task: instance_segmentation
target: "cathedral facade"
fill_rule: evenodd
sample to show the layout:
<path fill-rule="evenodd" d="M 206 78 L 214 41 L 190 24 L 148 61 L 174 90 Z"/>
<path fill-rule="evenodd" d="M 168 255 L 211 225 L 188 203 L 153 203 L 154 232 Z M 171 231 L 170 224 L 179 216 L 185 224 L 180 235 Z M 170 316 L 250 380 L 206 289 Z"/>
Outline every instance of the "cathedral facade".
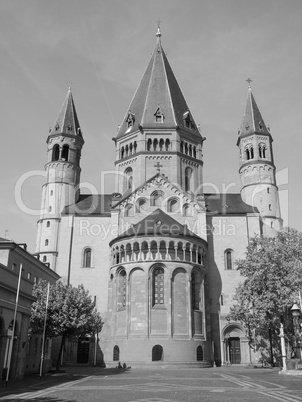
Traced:
<path fill-rule="evenodd" d="M 82 195 L 78 189 L 80 182 L 80 161 L 84 141 L 70 88 L 47 140 L 46 182 L 43 186 L 41 216 L 38 222 L 36 253 L 67 283 L 74 285 L 83 284 L 94 298 L 105 323 L 98 340 L 105 365 L 116 365 L 118 361 L 133 365 L 158 364 L 183 364 L 201 366 L 216 364 L 246 364 L 257 361 L 257 356 L 249 344 L 245 329 L 239 323 L 226 321 L 226 316 L 233 302 L 232 297 L 241 277 L 233 264 L 235 260 L 244 257 L 249 238 L 257 234 L 273 236 L 282 226 L 274 165 L 271 133 L 265 124 L 249 86 L 246 107 L 237 139 L 240 165 L 239 172 L 242 186 L 240 194 L 209 194 L 203 192 L 203 137 L 195 122 L 162 47 L 160 30 L 158 29 L 155 50 L 128 108 L 114 141 L 116 153 L 115 168 L 116 172 L 115 194 Z M 66 353 L 68 362 L 87 362 L 93 359 L 93 341 L 80 339 L 77 345 L 71 343 Z"/>

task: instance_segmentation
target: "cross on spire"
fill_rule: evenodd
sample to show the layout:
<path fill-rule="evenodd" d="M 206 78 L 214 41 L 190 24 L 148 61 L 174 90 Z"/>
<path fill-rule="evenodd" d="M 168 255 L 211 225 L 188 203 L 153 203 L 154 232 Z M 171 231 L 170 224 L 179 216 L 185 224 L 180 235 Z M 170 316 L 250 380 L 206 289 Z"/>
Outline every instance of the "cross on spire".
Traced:
<path fill-rule="evenodd" d="M 157 37 L 157 41 L 160 42 L 160 39 L 162 35 L 161 33 L 160 26 L 161 21 L 158 19 L 157 22 L 158 26 L 156 35 Z"/>
<path fill-rule="evenodd" d="M 248 82 L 248 88 L 251 89 L 251 82 L 254 82 L 249 78 L 245 81 Z"/>
<path fill-rule="evenodd" d="M 157 172 L 159 173 L 160 172 L 160 168 L 163 167 L 160 163 L 161 162 L 156 162 L 158 163 L 153 166 L 156 167 L 157 167 Z"/>

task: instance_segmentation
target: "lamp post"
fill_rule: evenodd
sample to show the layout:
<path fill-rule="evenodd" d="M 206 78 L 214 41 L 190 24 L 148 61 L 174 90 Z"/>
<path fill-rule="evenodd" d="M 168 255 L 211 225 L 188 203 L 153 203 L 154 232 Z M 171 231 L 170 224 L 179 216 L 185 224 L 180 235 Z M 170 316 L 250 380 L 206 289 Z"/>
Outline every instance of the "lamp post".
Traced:
<path fill-rule="evenodd" d="M 295 301 L 291 309 L 291 310 L 293 321 L 294 332 L 295 340 L 295 347 L 296 351 L 299 349 L 300 354 L 299 359 L 301 359 L 301 344 L 300 339 L 301 335 L 300 330 L 300 323 L 301 311 L 297 303 Z"/>

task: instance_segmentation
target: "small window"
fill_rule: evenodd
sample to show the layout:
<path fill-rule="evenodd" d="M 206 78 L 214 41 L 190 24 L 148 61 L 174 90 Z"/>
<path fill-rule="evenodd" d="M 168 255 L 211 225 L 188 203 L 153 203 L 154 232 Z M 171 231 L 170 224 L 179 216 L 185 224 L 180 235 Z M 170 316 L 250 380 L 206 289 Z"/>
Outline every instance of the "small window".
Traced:
<path fill-rule="evenodd" d="M 270 203 L 269 206 L 269 210 L 272 211 L 272 207 Z"/>
<path fill-rule="evenodd" d="M 47 262 L 47 257 L 45 256 L 43 256 L 43 262 Z"/>
<path fill-rule="evenodd" d="M 29 271 L 27 274 L 27 279 L 30 280 L 32 275 Z"/>
<path fill-rule="evenodd" d="M 199 345 L 196 350 L 196 355 L 197 361 L 203 361 L 203 351 L 202 346 Z"/>
<path fill-rule="evenodd" d="M 179 203 L 178 199 L 174 198 L 173 198 L 168 201 L 168 212 L 173 213 L 178 212 L 179 210 Z"/>
<path fill-rule="evenodd" d="M 118 346 L 116 344 L 113 349 L 113 361 L 119 361 L 120 359 L 120 351 Z"/>
<path fill-rule="evenodd" d="M 49 240 L 47 239 L 45 239 L 45 246 L 48 246 L 49 242 Z"/>
<path fill-rule="evenodd" d="M 192 216 L 192 206 L 188 204 L 185 204 L 183 207 L 183 216 Z"/>
<path fill-rule="evenodd" d="M 163 192 L 159 191 L 154 191 L 151 195 L 151 200 L 150 198 L 151 206 L 161 206 L 163 201 L 163 196 L 164 196 Z"/>
<path fill-rule="evenodd" d="M 86 248 L 84 251 L 83 258 L 83 267 L 86 268 L 91 267 L 91 262 L 92 252 L 90 248 Z"/>
<path fill-rule="evenodd" d="M 270 193 L 270 188 L 268 186 L 267 191 L 267 193 Z"/>
<path fill-rule="evenodd" d="M 233 250 L 229 249 L 228 248 L 225 252 L 225 266 L 226 270 L 232 270 L 233 268 Z"/>
<path fill-rule="evenodd" d="M 47 221 L 46 226 L 46 227 L 50 227 L 50 221 Z"/>
<path fill-rule="evenodd" d="M 49 212 L 53 211 L 52 210 L 52 206 L 49 206 Z"/>
<path fill-rule="evenodd" d="M 133 217 L 134 215 L 134 206 L 131 204 L 130 204 L 126 206 L 124 212 L 124 216 L 127 217 Z"/>
<path fill-rule="evenodd" d="M 50 191 L 50 196 L 54 195 L 53 194 L 53 190 Z"/>
<path fill-rule="evenodd" d="M 143 198 L 140 198 L 137 202 L 136 206 L 138 207 L 136 208 L 138 213 L 142 213 L 146 211 L 147 211 L 148 207 L 148 204 L 147 199 Z"/>

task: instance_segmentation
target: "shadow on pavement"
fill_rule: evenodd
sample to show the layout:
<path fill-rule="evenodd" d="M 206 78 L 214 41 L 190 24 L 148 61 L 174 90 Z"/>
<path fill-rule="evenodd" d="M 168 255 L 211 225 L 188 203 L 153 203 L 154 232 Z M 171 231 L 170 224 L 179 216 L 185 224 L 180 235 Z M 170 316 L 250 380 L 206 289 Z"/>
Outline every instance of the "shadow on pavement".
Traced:
<path fill-rule="evenodd" d="M 76 381 L 91 376 L 102 376 L 125 375 L 131 371 L 128 369 L 108 368 L 92 367 L 65 367 L 67 368 L 58 372 L 54 371 L 51 371 L 43 375 L 40 380 L 37 374 L 27 376 L 20 380 L 10 380 L 6 386 L 5 382 L 0 383 L 0 402 L 7 401 L 13 402 L 19 400 L 18 395 L 25 393 L 32 393 L 44 390 L 50 387 L 59 386 L 69 382 Z M 41 396 L 34 399 L 38 401 L 60 402 L 62 399 Z M 18 399 L 12 399 L 14 395 Z M 74 401 L 64 401 L 65 402 L 76 402 Z"/>

